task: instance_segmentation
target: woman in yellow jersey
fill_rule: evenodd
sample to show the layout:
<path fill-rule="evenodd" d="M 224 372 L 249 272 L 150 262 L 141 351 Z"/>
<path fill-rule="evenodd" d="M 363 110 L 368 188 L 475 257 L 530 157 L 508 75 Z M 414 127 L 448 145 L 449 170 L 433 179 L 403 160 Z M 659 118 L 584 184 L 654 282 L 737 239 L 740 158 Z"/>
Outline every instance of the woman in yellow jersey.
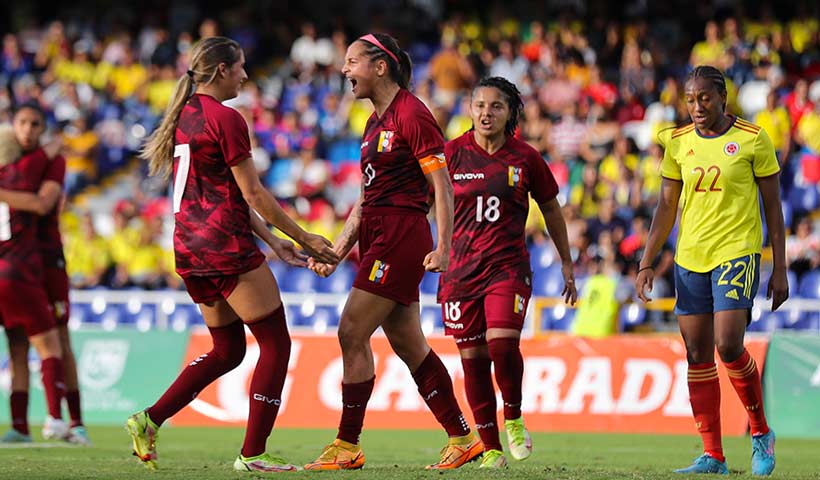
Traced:
<path fill-rule="evenodd" d="M 646 289 L 651 291 L 654 277 L 653 261 L 673 228 L 682 192 L 684 199 L 675 262 L 676 312 L 687 352 L 690 400 L 696 424 L 704 443 L 704 454 L 678 473 L 729 473 L 720 441 L 720 392 L 714 356 L 715 345 L 728 373 L 732 384 L 749 414 L 752 437 L 752 474 L 769 475 L 774 468 L 774 432 L 768 428 L 763 410 L 760 377 L 755 363 L 744 347 L 743 340 L 759 281 L 759 262 L 762 240 L 762 228 L 758 197 L 760 191 L 773 250 L 774 268 L 766 295 L 772 298 L 772 310 L 777 309 L 788 297 L 785 254 L 785 233 L 779 193 L 779 167 L 771 141 L 763 129 L 725 112 L 727 97 L 724 77 L 717 68 L 699 65 L 690 73 L 685 84 L 685 103 L 693 123 L 673 131 L 665 146 L 665 153 L 661 164 L 662 184 L 659 199 L 635 285 L 640 299 L 647 303 Z"/>

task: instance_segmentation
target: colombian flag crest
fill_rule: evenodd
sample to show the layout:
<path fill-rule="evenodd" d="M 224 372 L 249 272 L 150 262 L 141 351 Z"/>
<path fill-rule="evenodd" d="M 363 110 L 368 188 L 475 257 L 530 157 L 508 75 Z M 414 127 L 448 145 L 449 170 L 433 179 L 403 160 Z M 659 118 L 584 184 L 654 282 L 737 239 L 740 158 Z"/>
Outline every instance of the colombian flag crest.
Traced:
<path fill-rule="evenodd" d="M 395 137 L 395 132 L 386 130 L 380 132 L 379 138 L 377 146 L 377 152 L 391 152 L 393 144 L 393 140 Z"/>
<path fill-rule="evenodd" d="M 516 187 L 519 185 L 521 178 L 521 168 L 517 167 L 509 166 L 508 169 L 508 186 L 512 187 Z"/>
<path fill-rule="evenodd" d="M 369 276 L 369 280 L 377 284 L 384 284 L 386 280 L 390 267 L 390 265 L 379 260 L 375 260 Z"/>
<path fill-rule="evenodd" d="M 514 308 L 514 313 L 517 314 L 523 314 L 525 309 L 525 298 L 518 294 L 515 295 Z"/>

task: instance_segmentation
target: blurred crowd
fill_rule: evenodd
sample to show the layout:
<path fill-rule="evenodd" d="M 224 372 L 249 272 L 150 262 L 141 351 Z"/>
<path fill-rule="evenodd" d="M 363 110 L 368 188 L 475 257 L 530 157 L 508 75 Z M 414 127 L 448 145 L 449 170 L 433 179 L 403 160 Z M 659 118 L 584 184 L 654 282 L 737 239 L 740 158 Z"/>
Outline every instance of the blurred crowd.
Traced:
<path fill-rule="evenodd" d="M 797 8 L 789 18 L 776 18 L 765 7 L 755 16 L 726 12 L 693 25 L 634 16 L 624 21 L 579 14 L 568 8 L 553 16 L 515 18 L 500 11 L 463 13 L 439 12 L 437 35 L 413 35 L 411 27 L 394 33 L 414 60 L 413 90 L 431 110 L 449 140 L 470 129 L 470 86 L 484 76 L 502 76 L 516 83 L 526 100 L 518 135 L 543 154 L 557 180 L 578 275 L 605 272 L 625 280 L 633 277 L 644 246 L 660 186 L 659 165 L 663 154 L 657 132 L 689 122 L 682 99 L 683 79 L 694 64 L 717 65 L 727 76 L 730 111 L 764 127 L 772 139 L 782 166 L 782 193 L 789 236 L 787 244 L 789 265 L 799 277 L 820 264 L 818 180 L 820 175 L 820 29 L 817 5 Z M 4 35 L 0 75 L 0 121 L 8 120 L 11 104 L 36 98 L 48 113 L 52 135 L 62 135 L 68 164 L 66 208 L 63 221 L 68 267 L 74 286 L 177 288 L 181 284 L 173 272 L 166 185 L 146 177 L 146 167 L 133 160 L 135 152 L 157 124 L 179 76 L 188 68 L 190 46 L 199 38 L 221 34 L 233 36 L 247 49 L 250 78 L 237 98 L 227 102 L 243 114 L 251 131 L 253 160 L 261 177 L 287 210 L 310 230 L 334 240 L 360 189 L 359 142 L 371 108 L 368 102 L 354 101 L 340 72 L 347 44 L 363 32 L 337 24 L 317 25 L 307 21 L 277 27 L 289 46 L 267 57 L 260 53 L 258 32 L 249 27 L 224 31 L 218 20 L 206 18 L 188 29 L 163 28 L 148 24 L 126 29 L 99 29 L 77 20 L 29 26 Z M 655 295 L 671 296 L 674 234 L 659 260 Z M 532 209 L 527 228 L 528 242 L 539 248 L 550 248 L 541 216 Z"/>

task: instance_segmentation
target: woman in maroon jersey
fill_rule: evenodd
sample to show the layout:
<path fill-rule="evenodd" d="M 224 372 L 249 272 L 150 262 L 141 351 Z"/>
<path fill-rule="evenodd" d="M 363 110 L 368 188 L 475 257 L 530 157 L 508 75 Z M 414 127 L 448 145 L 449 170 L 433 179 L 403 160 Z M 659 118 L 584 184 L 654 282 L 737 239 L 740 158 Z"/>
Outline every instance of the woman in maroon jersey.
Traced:
<path fill-rule="evenodd" d="M 211 382 L 239 365 L 245 354 L 245 324 L 250 330 L 260 347 L 260 356 L 250 384 L 249 413 L 244 444 L 233 466 L 236 470 L 269 472 L 296 470 L 296 466 L 265 453 L 265 445 L 278 411 L 290 353 L 290 341 L 278 286 L 253 238 L 254 233 L 267 242 L 278 256 L 293 265 L 305 265 L 305 257 L 295 251 L 292 242 L 276 239 L 259 218 L 256 213 L 301 244 L 308 254 L 334 265 L 338 260 L 330 242 L 320 236 L 307 233 L 285 214 L 271 193 L 262 186 L 252 162 L 248 127 L 239 112 L 221 103 L 236 96 L 247 76 L 244 70 L 244 53 L 237 42 L 223 37 L 210 37 L 199 42 L 192 48 L 190 69 L 180 79 L 161 124 L 149 140 L 142 155 L 150 164 L 150 173 L 167 178 L 174 172 L 173 209 L 175 217 L 174 247 L 177 273 L 181 276 L 192 299 L 198 304 L 213 339 L 213 349 L 192 362 L 154 405 L 129 417 L 127 424 L 136 455 L 149 468 L 157 468 L 156 438 L 159 426 L 186 405 Z"/>
<path fill-rule="evenodd" d="M 450 376 L 441 361 L 428 345 L 421 329 L 419 315 L 419 285 L 425 270 L 439 272 L 448 268 L 452 231 L 452 187 L 446 167 L 442 134 L 429 110 L 408 89 L 412 69 L 409 57 L 388 34 L 368 34 L 354 41 L 348 48 L 342 72 L 351 83 L 354 97 L 371 100 L 375 110 L 367 122 L 361 149 L 362 193 L 349 216 L 335 247 L 336 253 L 343 259 L 358 240 L 361 260 L 360 267 L 341 317 L 338 330 L 344 365 L 342 392 L 343 410 L 337 437 L 314 462 L 304 467 L 311 470 L 361 469 L 365 460 L 359 442 L 366 406 L 374 387 L 375 373 L 369 338 L 380 325 L 397 355 L 407 364 L 427 405 L 447 432 L 449 439 L 439 461 L 427 468 L 442 469 L 456 468 L 481 454 L 481 443 L 468 427 L 455 399 Z M 434 191 L 438 241 L 435 250 L 426 216 L 430 185 Z M 335 268 L 310 259 L 312 269 L 322 276 L 330 275 Z"/>
<path fill-rule="evenodd" d="M 507 463 L 500 441 L 496 417 L 496 399 L 491 376 L 491 364 L 495 363 L 495 377 L 504 401 L 504 415 L 509 449 L 516 460 L 525 460 L 532 451 L 530 436 L 524 426 L 521 411 L 523 365 L 519 344 L 533 279 L 524 234 L 530 194 L 543 213 L 548 231 L 559 253 L 564 283 L 562 294 L 566 303 L 574 304 L 577 297 L 566 227 L 557 198 L 558 187 L 548 167 L 536 150 L 513 136 L 523 104 L 516 86 L 502 77 L 491 77 L 481 81 L 472 93 L 471 112 L 474 128 L 444 147 L 454 185 L 454 241 L 449 270 L 441 275 L 438 297 L 442 307 L 446 333 L 454 337 L 460 353 L 465 374 L 465 390 L 485 449 L 481 468 L 503 468 Z"/>

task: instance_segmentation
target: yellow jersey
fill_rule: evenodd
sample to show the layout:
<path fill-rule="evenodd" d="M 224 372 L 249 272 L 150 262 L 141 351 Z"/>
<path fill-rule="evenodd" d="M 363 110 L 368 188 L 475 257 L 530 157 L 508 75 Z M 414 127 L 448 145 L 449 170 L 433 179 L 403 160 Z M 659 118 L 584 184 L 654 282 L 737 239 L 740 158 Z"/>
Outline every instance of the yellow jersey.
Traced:
<path fill-rule="evenodd" d="M 661 166 L 661 175 L 666 178 L 682 181 L 684 202 L 679 230 L 675 262 L 688 270 L 696 272 L 709 272 L 724 262 L 742 256 L 760 252 L 762 244 L 762 222 L 758 198 L 759 194 L 756 178 L 774 175 L 780 171 L 771 140 L 763 129 L 740 118 L 733 117 L 732 124 L 725 133 L 712 137 L 702 136 L 692 124 L 676 129 L 667 143 Z"/>

